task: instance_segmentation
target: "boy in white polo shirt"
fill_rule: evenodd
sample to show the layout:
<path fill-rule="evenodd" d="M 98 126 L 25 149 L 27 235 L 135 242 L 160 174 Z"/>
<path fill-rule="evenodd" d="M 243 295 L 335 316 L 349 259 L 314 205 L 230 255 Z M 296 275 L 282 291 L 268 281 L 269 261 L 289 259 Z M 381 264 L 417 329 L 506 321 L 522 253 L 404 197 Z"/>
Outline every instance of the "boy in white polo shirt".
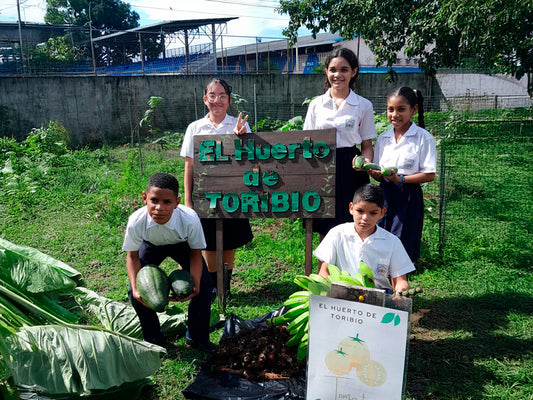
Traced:
<path fill-rule="evenodd" d="M 384 289 L 389 293 L 400 293 L 410 288 L 405 274 L 416 270 L 401 242 L 396 236 L 378 226 L 377 223 L 385 214 L 383 189 L 374 184 L 366 184 L 357 189 L 349 206 L 349 211 L 353 218 L 353 222 L 341 224 L 331 229 L 313 253 L 319 260 L 319 274 L 326 278 L 329 274 L 328 265 L 333 265 L 352 274 L 359 272 L 359 265 L 361 261 L 368 265 L 373 271 L 376 288 Z"/>
<path fill-rule="evenodd" d="M 130 300 L 139 318 L 144 340 L 162 346 L 164 341 L 157 313 L 143 302 L 136 285 L 136 277 L 139 270 L 147 264 L 160 265 L 166 257 L 171 257 L 185 270 L 189 271 L 194 281 L 194 287 L 191 296 L 180 301 L 190 300 L 188 311 L 188 329 L 186 337 L 186 344 L 207 352 L 216 348 L 209 340 L 209 326 L 210 320 L 212 283 L 201 251 L 206 245 L 200 220 L 195 211 L 180 204 L 179 184 L 174 176 L 164 173 L 156 173 L 149 178 L 146 190 L 142 195 L 145 206 L 137 210 L 129 217 L 122 249 L 128 253 L 126 263 L 130 286 L 129 294 Z"/>

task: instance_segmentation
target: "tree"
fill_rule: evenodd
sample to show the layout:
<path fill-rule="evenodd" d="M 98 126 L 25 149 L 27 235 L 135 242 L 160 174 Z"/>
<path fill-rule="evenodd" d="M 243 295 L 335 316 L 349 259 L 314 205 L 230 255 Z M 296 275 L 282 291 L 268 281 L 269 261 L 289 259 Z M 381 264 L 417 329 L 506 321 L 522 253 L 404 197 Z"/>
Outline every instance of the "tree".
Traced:
<path fill-rule="evenodd" d="M 30 57 L 33 64 L 42 64 L 65 63 L 72 63 L 78 60 L 78 54 L 71 44 L 66 36 L 61 37 L 55 37 L 49 38 L 47 42 L 43 44 L 31 47 L 29 50 Z"/>
<path fill-rule="evenodd" d="M 139 15 L 134 11 L 130 11 L 130 5 L 118 0 L 47 0 L 47 10 L 45 16 L 45 22 L 53 24 L 71 24 L 77 26 L 88 26 L 88 22 L 92 20 L 92 27 L 101 34 L 133 28 L 138 26 Z"/>
<path fill-rule="evenodd" d="M 376 65 L 386 65 L 391 72 L 397 52 L 404 51 L 408 57 L 419 58 L 419 66 L 425 73 L 434 74 L 437 68 L 469 68 L 473 70 L 509 74 L 519 79 L 528 74 L 528 92 L 533 96 L 533 2 L 529 0 L 319 0 L 280 0 L 279 12 L 290 15 L 290 23 L 283 33 L 294 42 L 300 27 L 309 28 L 314 36 L 321 30 L 337 32 L 347 39 L 359 34 L 376 55 Z"/>
<path fill-rule="evenodd" d="M 89 40 L 90 32 L 94 38 L 138 27 L 139 14 L 131 10 L 130 5 L 118 0 L 47 0 L 47 10 L 45 16 L 45 22 L 53 24 L 70 24 L 81 27 L 85 27 L 88 29 L 78 33 L 75 42 L 82 43 L 83 51 L 86 55 L 90 56 Z M 119 42 L 109 45 L 95 47 L 95 54 L 98 64 L 113 64 L 127 62 L 139 54 L 140 50 L 138 40 L 134 40 L 130 42 Z M 147 54 L 159 54 L 161 50 L 161 41 L 158 35 L 155 39 L 153 34 L 143 39 L 143 45 Z M 88 31 L 92 25 L 92 32 Z"/>

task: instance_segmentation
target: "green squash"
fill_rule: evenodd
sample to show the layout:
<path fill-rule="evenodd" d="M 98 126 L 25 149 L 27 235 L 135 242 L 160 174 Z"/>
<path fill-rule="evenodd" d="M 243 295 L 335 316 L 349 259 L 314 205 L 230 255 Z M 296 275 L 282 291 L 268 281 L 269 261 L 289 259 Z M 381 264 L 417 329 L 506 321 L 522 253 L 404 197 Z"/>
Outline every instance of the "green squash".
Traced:
<path fill-rule="evenodd" d="M 180 299 L 183 299 L 187 297 L 191 294 L 193 290 L 194 284 L 192 277 L 188 271 L 177 269 L 172 272 L 169 276 L 170 287 L 175 296 Z"/>
<path fill-rule="evenodd" d="M 168 303 L 170 290 L 169 284 L 169 280 L 165 272 L 160 268 L 154 265 L 147 265 L 142 267 L 137 274 L 136 281 L 137 288 L 144 302 L 156 312 L 160 312 L 164 311 Z"/>

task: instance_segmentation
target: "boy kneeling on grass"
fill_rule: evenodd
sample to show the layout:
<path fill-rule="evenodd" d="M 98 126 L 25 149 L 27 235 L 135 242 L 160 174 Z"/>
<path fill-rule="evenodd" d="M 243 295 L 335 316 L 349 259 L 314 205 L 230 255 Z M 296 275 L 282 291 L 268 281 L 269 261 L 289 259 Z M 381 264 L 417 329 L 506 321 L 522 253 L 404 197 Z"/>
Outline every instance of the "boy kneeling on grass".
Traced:
<path fill-rule="evenodd" d="M 202 250 L 206 245 L 201 223 L 199 218 L 193 209 L 180 205 L 179 184 L 174 176 L 164 173 L 156 173 L 149 178 L 146 190 L 142 195 L 145 206 L 137 210 L 129 217 L 122 249 L 127 252 L 126 264 L 130 285 L 129 296 L 140 322 L 144 340 L 159 345 L 165 344 L 157 313 L 144 303 L 136 285 L 137 272 L 144 266 L 150 264 L 158 266 L 168 257 L 174 259 L 182 268 L 190 273 L 194 282 L 192 295 L 180 301 L 190 300 L 188 311 L 188 330 L 186 336 L 186 345 L 205 351 L 212 351 L 216 347 L 209 340 L 212 282 L 202 255 Z"/>
<path fill-rule="evenodd" d="M 370 267 L 374 275 L 375 288 L 384 289 L 390 294 L 403 292 L 410 288 L 405 274 L 416 270 L 399 238 L 375 224 L 385 215 L 383 190 L 375 184 L 366 184 L 357 189 L 349 206 L 349 211 L 355 221 L 338 225 L 330 230 L 312 254 L 319 259 L 319 274 L 326 278 L 329 274 L 328 264 L 335 265 L 341 270 L 345 270 L 352 274 L 360 272 L 359 265 L 361 260 Z"/>

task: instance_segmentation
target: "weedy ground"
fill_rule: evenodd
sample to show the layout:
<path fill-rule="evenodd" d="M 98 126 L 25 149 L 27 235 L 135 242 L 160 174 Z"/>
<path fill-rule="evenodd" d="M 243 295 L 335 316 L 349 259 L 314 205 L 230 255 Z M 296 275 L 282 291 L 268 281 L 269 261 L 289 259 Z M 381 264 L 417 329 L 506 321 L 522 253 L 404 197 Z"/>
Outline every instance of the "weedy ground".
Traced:
<path fill-rule="evenodd" d="M 446 220 L 446 243 L 439 253 L 439 226 L 433 210 L 428 213 L 424 229 L 422 256 L 410 281 L 423 287 L 424 292 L 414 297 L 414 319 L 409 347 L 406 400 L 500 399 L 533 400 L 533 282 L 531 271 L 533 249 L 531 205 L 533 182 L 531 176 L 531 140 L 504 149 L 523 162 L 504 164 L 503 173 L 496 173 L 502 164 L 501 157 L 484 160 L 483 169 L 495 173 L 475 176 L 475 181 L 468 180 L 468 170 L 479 168 L 475 157 L 494 150 L 498 155 L 505 151 L 477 141 L 457 149 L 466 176 L 458 177 L 454 193 L 447 205 L 452 212 Z M 83 274 L 87 287 L 113 299 L 126 302 L 128 285 L 124 255 L 121 250 L 124 229 L 130 212 L 142 205 L 141 194 L 148 176 L 153 173 L 163 171 L 175 174 L 183 183 L 183 162 L 179 155 L 179 146 L 171 144 L 164 148 L 151 146 L 143 149 L 142 174 L 137 150 L 119 146 L 76 150 L 57 157 L 45 156 L 24 160 L 27 155 L 11 156 L 11 172 L 3 171 L 0 182 L 0 237 L 15 243 L 33 247 L 71 265 Z M 237 251 L 237 263 L 232 282 L 232 298 L 225 311 L 245 319 L 261 316 L 278 307 L 297 288 L 292 280 L 295 275 L 303 273 L 304 259 L 304 233 L 301 221 L 285 219 L 251 220 L 255 240 Z M 204 354 L 185 347 L 183 337 L 171 338 L 161 369 L 153 377 L 153 385 L 143 393 L 143 400 L 183 399 L 182 390 L 193 381 L 205 360 Z M 521 193 L 500 192 L 511 181 L 523 182 Z M 437 183 L 425 189 L 430 204 L 437 198 L 438 187 Z M 211 340 L 218 343 L 222 332 L 220 325 L 211 332 Z M 172 263 L 166 261 L 163 267 L 171 271 Z"/>

